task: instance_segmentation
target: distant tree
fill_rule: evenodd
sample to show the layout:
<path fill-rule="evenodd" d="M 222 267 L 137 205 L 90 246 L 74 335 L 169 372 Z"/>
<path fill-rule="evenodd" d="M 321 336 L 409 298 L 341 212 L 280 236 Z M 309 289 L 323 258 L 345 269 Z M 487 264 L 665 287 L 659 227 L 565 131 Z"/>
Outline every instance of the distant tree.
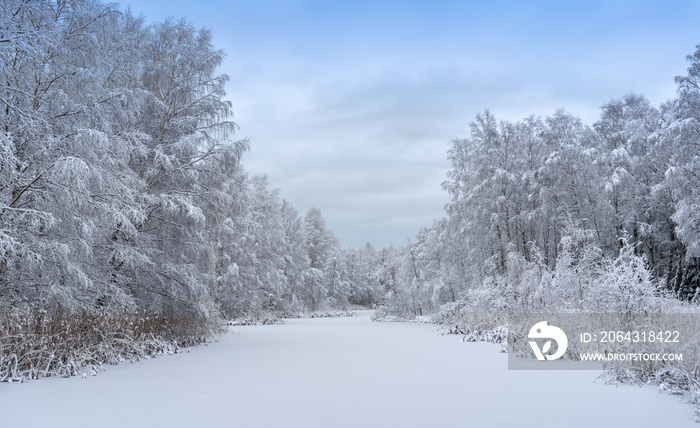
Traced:
<path fill-rule="evenodd" d="M 337 239 L 328 228 L 320 210 L 316 208 L 311 208 L 305 215 L 304 220 L 306 235 L 306 243 L 311 267 L 315 269 L 323 270 L 326 262 L 331 255 L 332 251 L 339 246 Z"/>
<path fill-rule="evenodd" d="M 351 293 L 351 283 L 349 278 L 346 264 L 342 253 L 339 249 L 335 249 L 330 255 L 326 261 L 324 268 L 324 285 L 328 296 L 329 302 L 331 307 L 343 309 L 348 307 L 349 300 Z"/>

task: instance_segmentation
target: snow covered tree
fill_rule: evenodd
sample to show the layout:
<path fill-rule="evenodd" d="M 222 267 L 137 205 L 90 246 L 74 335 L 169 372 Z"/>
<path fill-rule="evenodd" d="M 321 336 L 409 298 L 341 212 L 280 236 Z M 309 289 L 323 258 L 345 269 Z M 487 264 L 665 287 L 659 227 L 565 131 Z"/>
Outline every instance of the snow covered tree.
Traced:
<path fill-rule="evenodd" d="M 380 284 L 376 275 L 378 259 L 377 252 L 371 244 L 367 243 L 362 249 L 347 249 L 344 251 L 348 275 L 351 285 L 349 300 L 350 304 L 368 307 L 375 305 L 378 301 L 381 295 Z"/>
<path fill-rule="evenodd" d="M 650 216 L 650 205 L 651 189 L 662 179 L 656 172 L 660 159 L 652 159 L 652 136 L 657 129 L 660 118 L 660 112 L 651 106 L 644 97 L 630 94 L 621 99 L 613 100 L 603 106 L 600 120 L 593 125 L 595 129 L 604 141 L 604 151 L 607 157 L 607 176 L 605 186 L 606 193 L 610 199 L 615 240 L 618 250 L 622 248 L 622 237 L 626 232 L 635 242 L 635 248 L 652 252 L 656 249 L 649 247 L 654 244 L 650 238 L 651 228 L 654 221 Z M 646 246 L 637 245 L 646 242 Z"/>
<path fill-rule="evenodd" d="M 206 236 L 207 217 L 201 208 L 218 189 L 201 187 L 229 151 L 236 163 L 248 141 L 228 142 L 235 126 L 230 120 L 230 104 L 222 99 L 226 77 L 213 74 L 223 55 L 211 46 L 211 32 L 195 29 L 185 21 L 147 26 L 128 12 L 120 12 L 113 6 L 90 1 L 55 2 L 39 1 L 3 1 L 0 19 L 3 37 L 0 50 L 4 65 L 0 70 L 3 128 L 0 168 L 0 288 L 5 299 L 57 299 L 62 305 L 136 305 L 156 309 L 177 308 L 206 318 L 211 245 Z"/>
<path fill-rule="evenodd" d="M 327 259 L 324 268 L 324 287 L 327 293 L 329 303 L 331 307 L 336 308 L 343 309 L 347 308 L 351 291 L 351 283 L 348 277 L 347 267 L 345 263 L 344 256 L 340 250 L 336 248 Z"/>
<path fill-rule="evenodd" d="M 700 156 L 698 131 L 700 127 L 700 89 L 698 85 L 700 78 L 700 44 L 694 53 L 686 58 L 691 63 L 686 75 L 676 77 L 678 88 L 678 96 L 673 105 L 666 108 L 663 117 L 663 126 L 657 133 L 659 145 L 664 148 L 669 157 L 663 181 L 656 190 L 657 195 L 664 198 L 660 201 L 672 206 L 670 220 L 673 224 L 668 229 L 669 236 L 667 245 L 669 249 L 667 275 L 668 286 L 683 298 L 694 298 L 700 285 L 700 242 L 700 219 L 697 208 L 700 203 Z"/>
<path fill-rule="evenodd" d="M 284 260 L 284 272 L 286 287 L 282 300 L 290 310 L 300 312 L 313 305 L 314 293 L 306 288 L 306 276 L 311 268 L 306 246 L 306 234 L 303 220 L 296 209 L 294 209 L 288 201 L 283 200 L 281 208 L 281 219 L 284 238 L 283 242 L 284 248 L 280 250 Z"/>
<path fill-rule="evenodd" d="M 317 269 L 323 269 L 326 261 L 330 256 L 333 250 L 339 246 L 337 239 L 328 228 L 320 210 L 316 208 L 311 208 L 307 213 L 304 218 L 306 234 L 306 243 L 311 267 Z"/>

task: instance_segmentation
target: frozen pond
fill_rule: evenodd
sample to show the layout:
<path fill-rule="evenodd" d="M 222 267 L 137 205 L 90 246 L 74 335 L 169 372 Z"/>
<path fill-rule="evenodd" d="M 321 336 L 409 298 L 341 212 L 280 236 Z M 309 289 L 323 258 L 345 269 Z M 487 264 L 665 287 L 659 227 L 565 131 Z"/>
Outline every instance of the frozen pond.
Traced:
<path fill-rule="evenodd" d="M 233 327 L 218 342 L 192 349 L 190 353 L 163 357 L 139 363 L 111 366 L 94 378 L 44 379 L 23 384 L 0 384 L 0 426 L 7 427 L 277 427 L 287 428 L 384 427 L 532 427 L 563 426 L 696 427 L 692 420 L 692 406 L 679 403 L 677 398 L 659 394 L 654 387 L 608 386 L 593 382 L 598 373 L 587 371 L 507 371 L 506 355 L 499 353 L 500 346 L 482 343 L 463 343 L 460 337 L 439 335 L 433 325 L 405 323 L 371 323 L 368 312 L 360 312 L 358 317 L 329 319 L 295 319 L 282 326 Z"/>

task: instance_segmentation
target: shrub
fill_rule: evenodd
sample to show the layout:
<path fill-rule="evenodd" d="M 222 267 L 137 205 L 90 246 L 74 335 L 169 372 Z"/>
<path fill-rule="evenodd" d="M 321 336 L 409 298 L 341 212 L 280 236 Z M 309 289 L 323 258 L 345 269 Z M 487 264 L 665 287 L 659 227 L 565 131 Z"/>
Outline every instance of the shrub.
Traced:
<path fill-rule="evenodd" d="M 0 309 L 0 381 L 22 381 L 43 376 L 70 376 L 77 375 L 90 366 L 94 374 L 99 366 L 149 358 L 157 355 L 178 353 L 181 346 L 190 346 L 203 342 L 208 335 L 221 330 L 217 319 L 202 320 L 193 315 L 173 311 L 164 313 L 101 307 L 93 308 L 70 309 L 60 305 L 55 305 L 49 309 L 29 305 L 22 307 L 6 307 Z"/>

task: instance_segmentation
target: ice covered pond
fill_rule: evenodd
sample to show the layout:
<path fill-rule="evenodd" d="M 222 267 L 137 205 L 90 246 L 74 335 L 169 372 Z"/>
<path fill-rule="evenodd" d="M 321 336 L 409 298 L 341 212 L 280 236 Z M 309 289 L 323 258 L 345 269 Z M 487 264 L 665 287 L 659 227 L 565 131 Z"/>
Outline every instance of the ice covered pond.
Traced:
<path fill-rule="evenodd" d="M 286 325 L 233 327 L 215 343 L 193 349 L 188 353 L 163 357 L 139 363 L 110 366 L 96 377 L 40 380 L 21 384 L 0 384 L 0 427 L 267 427 L 290 428 L 381 427 L 540 427 L 555 426 L 578 427 L 610 426 L 645 427 L 696 427 L 692 420 L 692 406 L 679 403 L 678 398 L 660 394 L 653 387 L 611 386 L 593 382 L 598 373 L 587 371 L 507 371 L 506 355 L 499 353 L 500 346 L 483 343 L 464 343 L 459 336 L 441 336 L 433 325 L 409 323 L 371 323 L 368 312 L 359 312 L 359 317 L 328 319 L 291 319 Z"/>

